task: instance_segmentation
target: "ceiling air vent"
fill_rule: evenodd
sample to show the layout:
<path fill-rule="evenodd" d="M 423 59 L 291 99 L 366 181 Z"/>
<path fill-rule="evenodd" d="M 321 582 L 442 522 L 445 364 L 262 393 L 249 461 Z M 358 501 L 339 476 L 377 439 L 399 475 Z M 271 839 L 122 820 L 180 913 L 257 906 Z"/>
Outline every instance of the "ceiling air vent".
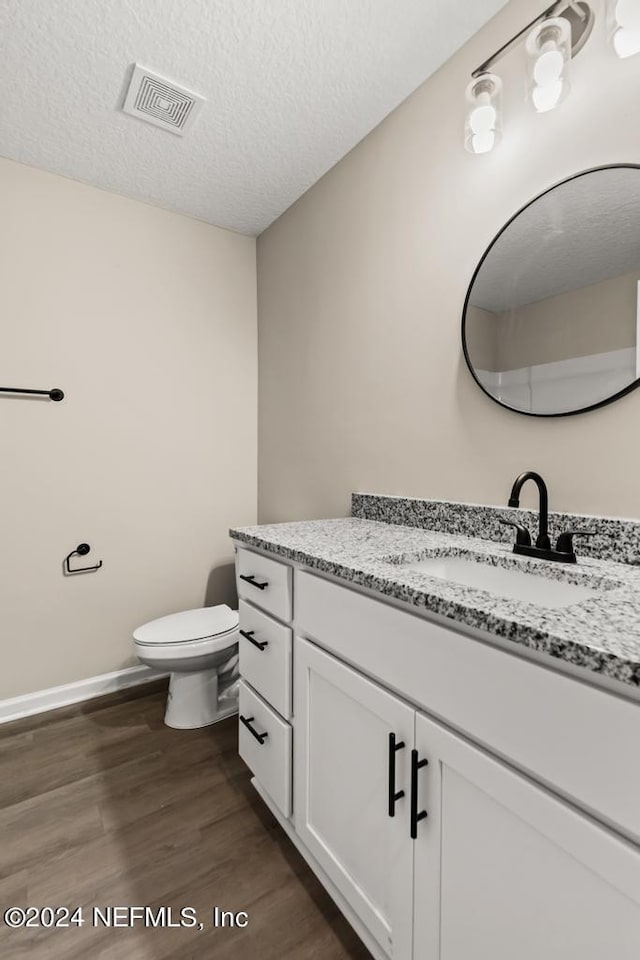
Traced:
<path fill-rule="evenodd" d="M 124 112 L 181 136 L 192 123 L 203 102 L 204 98 L 158 75 L 135 63 L 123 108 Z"/>

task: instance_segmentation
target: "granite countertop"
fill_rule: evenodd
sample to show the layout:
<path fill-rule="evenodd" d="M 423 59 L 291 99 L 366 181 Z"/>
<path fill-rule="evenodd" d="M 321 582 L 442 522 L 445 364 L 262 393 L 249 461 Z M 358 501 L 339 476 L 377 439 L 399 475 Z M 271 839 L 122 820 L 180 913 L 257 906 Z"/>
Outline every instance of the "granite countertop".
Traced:
<path fill-rule="evenodd" d="M 605 559 L 586 557 L 573 566 L 515 556 L 509 543 L 354 517 L 344 519 L 292 522 L 231 529 L 230 537 L 285 560 L 289 560 L 452 620 L 626 684 L 636 691 L 640 688 L 640 567 Z M 520 601 L 503 599 L 491 593 L 403 568 L 399 564 L 432 556 L 456 556 L 540 574 L 546 578 L 595 587 L 594 596 L 566 607 L 554 609 Z"/>

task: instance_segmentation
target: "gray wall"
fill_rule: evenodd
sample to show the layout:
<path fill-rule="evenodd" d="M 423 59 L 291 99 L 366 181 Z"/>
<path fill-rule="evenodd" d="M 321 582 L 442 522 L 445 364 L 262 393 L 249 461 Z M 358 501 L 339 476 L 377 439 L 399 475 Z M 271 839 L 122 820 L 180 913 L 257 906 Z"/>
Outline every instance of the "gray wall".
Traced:
<path fill-rule="evenodd" d="M 553 509 L 640 516 L 640 449 L 634 441 L 640 416 L 640 390 L 607 408 L 574 418 L 536 421 L 502 409 L 482 394 L 468 373 L 461 353 L 460 320 L 467 287 L 480 256 L 508 218 L 534 196 L 564 177 L 600 164 L 638 161 L 637 100 L 637 58 L 619 62 L 605 37 L 604 5 L 595 3 L 598 20 L 591 40 L 573 64 L 573 93 L 557 111 L 539 116 L 523 101 L 525 70 L 523 47 L 516 48 L 499 66 L 505 82 L 505 136 L 498 150 L 486 156 L 472 156 L 463 151 L 464 91 L 471 71 L 540 10 L 528 0 L 513 0 L 491 23 L 278 220 L 258 239 L 259 357 L 259 514 L 262 521 L 347 514 L 351 490 L 504 503 L 513 477 L 523 469 L 537 468 L 548 478 Z"/>
<path fill-rule="evenodd" d="M 0 623 L 3 656 L 0 699 L 89 677 L 132 664 L 131 631 L 146 620 L 183 609 L 233 598 L 229 525 L 253 523 L 256 513 L 256 333 L 255 240 L 8 161 L 0 160 L 0 302 L 2 306 L 1 384 L 40 388 L 59 386 L 67 393 L 62 403 L 0 397 L 0 435 L 2 439 Z M 105 561 L 99 573 L 63 578 L 62 559 L 83 539 L 93 546 L 87 561 Z"/>

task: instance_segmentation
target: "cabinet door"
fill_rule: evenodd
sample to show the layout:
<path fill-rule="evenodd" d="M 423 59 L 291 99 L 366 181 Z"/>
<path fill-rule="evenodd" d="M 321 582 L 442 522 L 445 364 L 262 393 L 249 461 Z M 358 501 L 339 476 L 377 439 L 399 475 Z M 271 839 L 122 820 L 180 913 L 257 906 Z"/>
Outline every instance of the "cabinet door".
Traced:
<path fill-rule="evenodd" d="M 440 798 L 441 810 L 434 811 L 439 820 L 439 862 L 432 847 L 420 833 L 415 847 L 415 905 L 414 960 L 468 960 L 481 957 L 493 960 L 609 960 L 636 960 L 640 954 L 640 851 L 528 779 L 419 714 L 416 718 L 416 747 L 430 762 L 420 772 L 420 785 L 426 797 Z M 438 944 L 432 923 L 427 923 L 424 908 L 431 903 L 436 870 L 440 870 L 440 940 Z"/>
<path fill-rule="evenodd" d="M 413 844 L 409 836 L 409 764 L 414 735 L 414 709 L 310 643 L 296 637 L 294 651 L 294 812 L 295 830 L 365 926 L 390 956 L 404 960 L 411 958 L 412 920 Z M 404 793 L 391 804 L 394 815 L 390 816 L 390 793 Z"/>

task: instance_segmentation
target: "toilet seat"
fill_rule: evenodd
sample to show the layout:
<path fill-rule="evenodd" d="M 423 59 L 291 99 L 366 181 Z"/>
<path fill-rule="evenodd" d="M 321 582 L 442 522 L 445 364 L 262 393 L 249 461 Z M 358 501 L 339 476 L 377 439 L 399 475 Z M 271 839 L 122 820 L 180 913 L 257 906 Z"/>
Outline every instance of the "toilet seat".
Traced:
<path fill-rule="evenodd" d="M 195 641 L 187 641 L 168 643 L 144 643 L 134 640 L 134 646 L 143 662 L 155 665 L 160 669 L 164 669 L 164 661 L 173 663 L 195 661 L 213 654 L 219 654 L 228 649 L 230 657 L 233 653 L 233 647 L 238 642 L 237 629 L 216 636 L 203 638 Z M 178 669 L 172 667 L 168 669 Z"/>
<path fill-rule="evenodd" d="M 218 640 L 222 643 L 212 645 L 212 649 L 223 649 L 226 644 L 225 639 L 238 628 L 239 620 L 238 612 L 233 610 L 225 604 L 212 607 L 193 609 L 170 615 L 148 622 L 135 630 L 133 636 L 135 643 L 145 647 L 171 647 L 175 650 L 183 645 L 197 645 Z"/>

